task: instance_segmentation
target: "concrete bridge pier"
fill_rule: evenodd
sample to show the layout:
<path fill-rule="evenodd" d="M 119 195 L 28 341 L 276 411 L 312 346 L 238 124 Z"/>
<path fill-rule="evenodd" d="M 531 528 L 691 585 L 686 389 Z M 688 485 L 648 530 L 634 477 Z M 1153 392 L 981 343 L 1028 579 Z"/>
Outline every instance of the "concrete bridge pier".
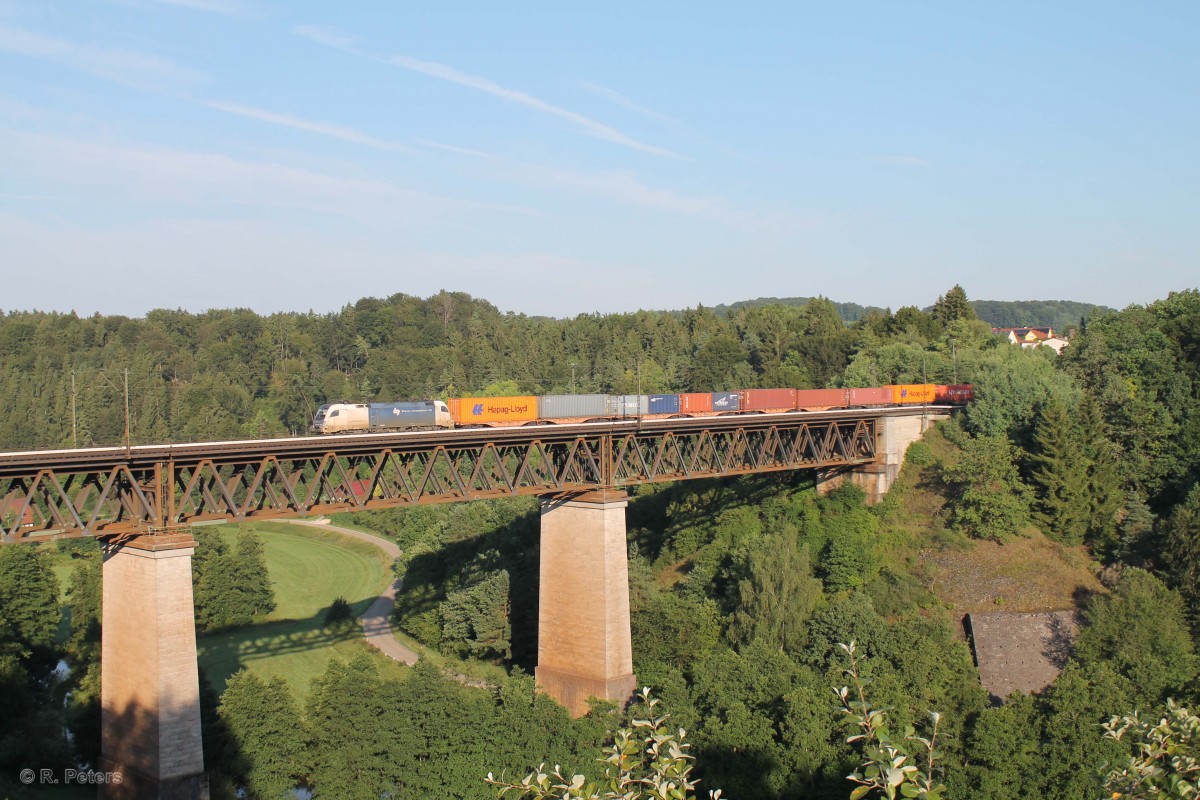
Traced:
<path fill-rule="evenodd" d="M 948 413 L 941 412 L 918 416 L 904 416 L 882 417 L 877 421 L 876 434 L 876 462 L 848 468 L 817 470 L 816 487 L 819 494 L 826 494 L 846 481 L 860 486 L 866 494 L 866 502 L 872 505 L 882 501 L 898 477 L 908 446 L 922 438 L 925 432 L 934 422 L 950 418 Z"/>
<path fill-rule="evenodd" d="M 573 716 L 582 716 L 588 709 L 589 696 L 625 703 L 637 689 L 632 660 L 625 510 L 628 502 L 624 491 L 600 490 L 582 493 L 544 497 L 541 502 L 540 566 L 537 682 L 543 691 L 567 707 Z"/>
<path fill-rule="evenodd" d="M 113 778 L 100 786 L 100 798 L 157 798 L 161 800 L 207 800 L 210 791 L 203 767 L 191 563 L 196 541 L 188 534 L 170 534 L 104 543 L 102 630 L 102 771 L 112 773 Z"/>

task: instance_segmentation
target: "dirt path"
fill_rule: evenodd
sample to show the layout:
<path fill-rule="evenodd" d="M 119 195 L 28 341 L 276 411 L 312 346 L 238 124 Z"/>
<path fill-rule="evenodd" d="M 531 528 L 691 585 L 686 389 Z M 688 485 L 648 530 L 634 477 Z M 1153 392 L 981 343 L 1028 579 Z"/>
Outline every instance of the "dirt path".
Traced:
<path fill-rule="evenodd" d="M 373 602 L 360 619 L 367 642 L 392 659 L 411 665 L 417 662 L 419 655 L 398 641 L 393 634 L 390 618 L 394 606 L 396 593 L 403 580 L 398 578 L 380 595 Z M 319 523 L 301 520 L 285 520 L 290 524 L 301 525 L 334 532 L 368 542 L 382 550 L 392 560 L 399 558 L 402 552 L 395 543 L 370 534 L 326 523 Z"/>

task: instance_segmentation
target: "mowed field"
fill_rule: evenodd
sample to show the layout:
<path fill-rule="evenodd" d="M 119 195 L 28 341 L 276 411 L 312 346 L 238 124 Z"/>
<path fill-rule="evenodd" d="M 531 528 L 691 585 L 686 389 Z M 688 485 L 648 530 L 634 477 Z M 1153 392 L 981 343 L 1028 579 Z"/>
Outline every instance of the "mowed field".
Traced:
<path fill-rule="evenodd" d="M 198 639 L 199 665 L 216 692 L 223 692 L 228 677 L 245 666 L 265 678 L 284 677 L 301 697 L 312 678 L 320 674 L 335 655 L 347 658 L 368 650 L 358 624 L 337 633 L 326 631 L 322 625 L 326 611 L 334 599 L 341 596 L 351 603 L 357 617 L 391 581 L 390 562 L 381 550 L 368 543 L 316 528 L 274 523 L 257 523 L 252 526 L 263 538 L 269 576 L 275 592 L 277 609 L 261 622 L 247 628 L 203 636 Z M 219 529 L 231 547 L 237 538 L 234 526 Z"/>

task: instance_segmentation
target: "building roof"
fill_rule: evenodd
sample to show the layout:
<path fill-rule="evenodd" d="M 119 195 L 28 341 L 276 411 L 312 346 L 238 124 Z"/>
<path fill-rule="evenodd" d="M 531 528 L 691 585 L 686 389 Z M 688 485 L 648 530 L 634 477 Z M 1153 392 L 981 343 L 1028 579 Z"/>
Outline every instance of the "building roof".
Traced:
<path fill-rule="evenodd" d="M 1014 691 L 1033 693 L 1043 690 L 1055 680 L 1069 656 L 1080 623 L 1075 611 L 1068 610 L 1039 613 L 989 612 L 968 614 L 967 622 L 972 645 L 982 684 L 995 701 L 1002 700 Z"/>

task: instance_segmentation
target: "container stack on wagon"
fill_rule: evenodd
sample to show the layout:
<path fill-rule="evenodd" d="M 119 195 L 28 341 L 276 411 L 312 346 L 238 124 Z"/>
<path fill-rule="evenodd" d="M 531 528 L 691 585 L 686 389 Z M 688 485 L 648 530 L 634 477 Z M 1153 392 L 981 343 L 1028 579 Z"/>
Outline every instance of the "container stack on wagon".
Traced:
<path fill-rule="evenodd" d="M 444 404 L 440 401 L 357 404 L 326 404 L 318 411 L 312 427 L 319 432 L 406 430 L 439 427 L 483 427 L 630 419 L 711 416 L 739 413 L 773 413 L 810 412 L 933 403 L 963 406 L 974 397 L 971 385 L 902 384 L 877 387 L 826 389 L 751 389 L 729 392 L 634 395 L 602 394 L 451 398 Z"/>
<path fill-rule="evenodd" d="M 547 395 L 538 398 L 538 414 L 540 419 L 551 420 L 578 419 L 576 420 L 601 419 L 609 417 L 609 394 L 585 394 L 583 395 Z"/>
<path fill-rule="evenodd" d="M 466 427 L 499 424 L 503 425 L 524 424 L 539 419 L 538 396 L 520 396 L 518 397 L 479 397 L 449 398 L 448 403 L 451 415 L 457 427 Z"/>
<path fill-rule="evenodd" d="M 751 389 L 741 392 L 740 410 L 767 413 L 773 413 L 788 412 L 796 410 L 796 389 Z"/>

